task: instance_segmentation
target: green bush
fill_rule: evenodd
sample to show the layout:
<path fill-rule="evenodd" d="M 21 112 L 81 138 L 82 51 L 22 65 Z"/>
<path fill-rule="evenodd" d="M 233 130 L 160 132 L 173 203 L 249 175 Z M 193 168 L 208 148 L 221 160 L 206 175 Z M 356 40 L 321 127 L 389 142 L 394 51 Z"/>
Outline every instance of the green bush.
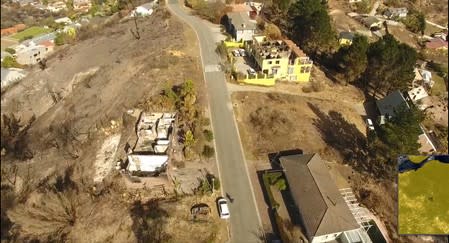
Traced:
<path fill-rule="evenodd" d="M 5 49 L 5 51 L 11 54 L 15 54 L 16 53 L 15 49 L 11 48 L 9 48 L 9 47 Z"/>
<path fill-rule="evenodd" d="M 18 63 L 17 62 L 15 58 L 10 56 L 6 56 L 3 60 L 3 62 L 1 64 L 2 67 L 7 68 L 19 68 L 22 66 Z"/>
<path fill-rule="evenodd" d="M 58 33 L 54 41 L 55 45 L 60 46 L 65 44 L 65 35 L 62 33 Z"/>
<path fill-rule="evenodd" d="M 210 146 L 206 145 L 204 145 L 202 155 L 208 158 L 213 157 L 215 153 L 214 148 Z"/>
<path fill-rule="evenodd" d="M 215 190 L 219 190 L 220 188 L 220 182 L 218 178 L 216 177 L 215 176 L 213 182 L 214 188 Z"/>
<path fill-rule="evenodd" d="M 279 208 L 280 205 L 275 200 L 270 187 L 271 185 L 271 181 L 274 179 L 272 178 L 277 176 L 276 174 L 278 173 L 264 173 L 263 178 L 263 182 L 267 192 L 270 203 L 270 205 L 272 209 L 276 209 Z"/>
<path fill-rule="evenodd" d="M 210 142 L 214 139 L 213 132 L 211 130 L 205 129 L 203 132 L 205 137 L 208 142 Z"/>

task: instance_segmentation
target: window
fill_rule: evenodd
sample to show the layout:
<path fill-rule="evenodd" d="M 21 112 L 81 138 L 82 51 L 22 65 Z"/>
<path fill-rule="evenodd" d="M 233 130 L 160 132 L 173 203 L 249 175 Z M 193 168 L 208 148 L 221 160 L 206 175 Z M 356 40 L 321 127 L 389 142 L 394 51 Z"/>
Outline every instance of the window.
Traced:
<path fill-rule="evenodd" d="M 268 64 L 272 64 L 272 61 L 268 61 Z"/>
<path fill-rule="evenodd" d="M 274 62 L 276 63 L 274 64 L 279 64 L 281 62 L 278 60 Z"/>
<path fill-rule="evenodd" d="M 288 67 L 288 74 L 292 74 L 294 70 L 294 67 Z"/>
<path fill-rule="evenodd" d="M 300 73 L 305 73 L 305 68 L 307 67 L 301 67 L 300 69 Z"/>

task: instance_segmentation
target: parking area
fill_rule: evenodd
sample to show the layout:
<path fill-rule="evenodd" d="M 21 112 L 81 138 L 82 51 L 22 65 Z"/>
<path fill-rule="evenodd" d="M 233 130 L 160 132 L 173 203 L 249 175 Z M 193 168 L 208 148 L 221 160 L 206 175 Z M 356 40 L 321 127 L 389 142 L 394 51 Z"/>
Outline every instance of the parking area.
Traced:
<path fill-rule="evenodd" d="M 234 59 L 235 60 L 234 65 L 236 72 L 245 74 L 249 74 L 251 72 L 255 74 L 256 69 L 257 71 L 257 66 L 252 59 L 244 49 L 240 48 L 233 48 L 229 49 L 229 50 L 232 55 L 233 55 Z"/>

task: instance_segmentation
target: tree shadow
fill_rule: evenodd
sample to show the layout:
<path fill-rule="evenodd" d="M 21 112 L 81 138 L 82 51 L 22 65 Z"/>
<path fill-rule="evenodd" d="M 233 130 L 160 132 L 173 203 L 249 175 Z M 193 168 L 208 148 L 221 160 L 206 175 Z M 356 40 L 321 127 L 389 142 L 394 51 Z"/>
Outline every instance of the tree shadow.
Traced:
<path fill-rule="evenodd" d="M 348 164 L 355 170 L 362 173 L 371 172 L 368 163 L 368 145 L 367 140 L 354 124 L 350 123 L 343 117 L 341 113 L 334 111 L 329 111 L 328 114 L 323 112 L 315 105 L 308 103 L 308 104 L 312 111 L 316 114 L 318 118 L 314 119 L 313 123 L 320 133 L 323 140 L 330 146 L 339 152 L 344 157 L 344 163 Z"/>
<path fill-rule="evenodd" d="M 172 237 L 164 230 L 165 224 L 166 226 L 168 216 L 169 216 L 167 211 L 159 207 L 159 200 L 155 199 L 156 200 L 151 200 L 145 203 L 138 201 L 134 202 L 133 206 L 131 207 L 130 212 L 133 221 L 132 228 L 133 232 L 136 238 L 138 243 L 153 242 L 165 242 L 169 241 Z"/>

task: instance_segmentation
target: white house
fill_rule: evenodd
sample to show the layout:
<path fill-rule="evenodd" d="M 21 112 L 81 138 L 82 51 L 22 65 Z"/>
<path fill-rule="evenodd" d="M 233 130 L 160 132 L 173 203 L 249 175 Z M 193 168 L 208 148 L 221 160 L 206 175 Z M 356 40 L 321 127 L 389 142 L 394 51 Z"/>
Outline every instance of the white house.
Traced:
<path fill-rule="evenodd" d="M 350 0 L 347 2 L 351 3 L 355 3 L 362 2 L 362 0 Z"/>
<path fill-rule="evenodd" d="M 70 24 L 72 23 L 72 20 L 71 19 L 67 17 L 62 17 L 64 18 L 60 18 L 53 20 L 57 23 Z"/>
<path fill-rule="evenodd" d="M 131 12 L 131 16 L 133 17 L 144 16 L 148 16 L 152 14 L 153 13 L 153 9 L 154 5 L 158 2 L 154 1 L 156 2 L 152 2 L 146 3 L 137 7 L 136 8 L 136 9 Z"/>
<path fill-rule="evenodd" d="M 16 52 L 15 57 L 16 55 L 16 60 L 19 64 L 28 65 L 33 65 L 38 63 L 47 56 L 47 54 L 52 50 L 47 47 L 43 45 L 36 45 L 32 44 L 32 45 L 22 47 L 17 49 Z"/>
<path fill-rule="evenodd" d="M 231 12 L 227 14 L 227 20 L 225 26 L 229 34 L 237 41 L 250 41 L 254 35 L 257 28 L 256 24 L 252 21 L 250 20 L 249 16 L 249 12 Z"/>

